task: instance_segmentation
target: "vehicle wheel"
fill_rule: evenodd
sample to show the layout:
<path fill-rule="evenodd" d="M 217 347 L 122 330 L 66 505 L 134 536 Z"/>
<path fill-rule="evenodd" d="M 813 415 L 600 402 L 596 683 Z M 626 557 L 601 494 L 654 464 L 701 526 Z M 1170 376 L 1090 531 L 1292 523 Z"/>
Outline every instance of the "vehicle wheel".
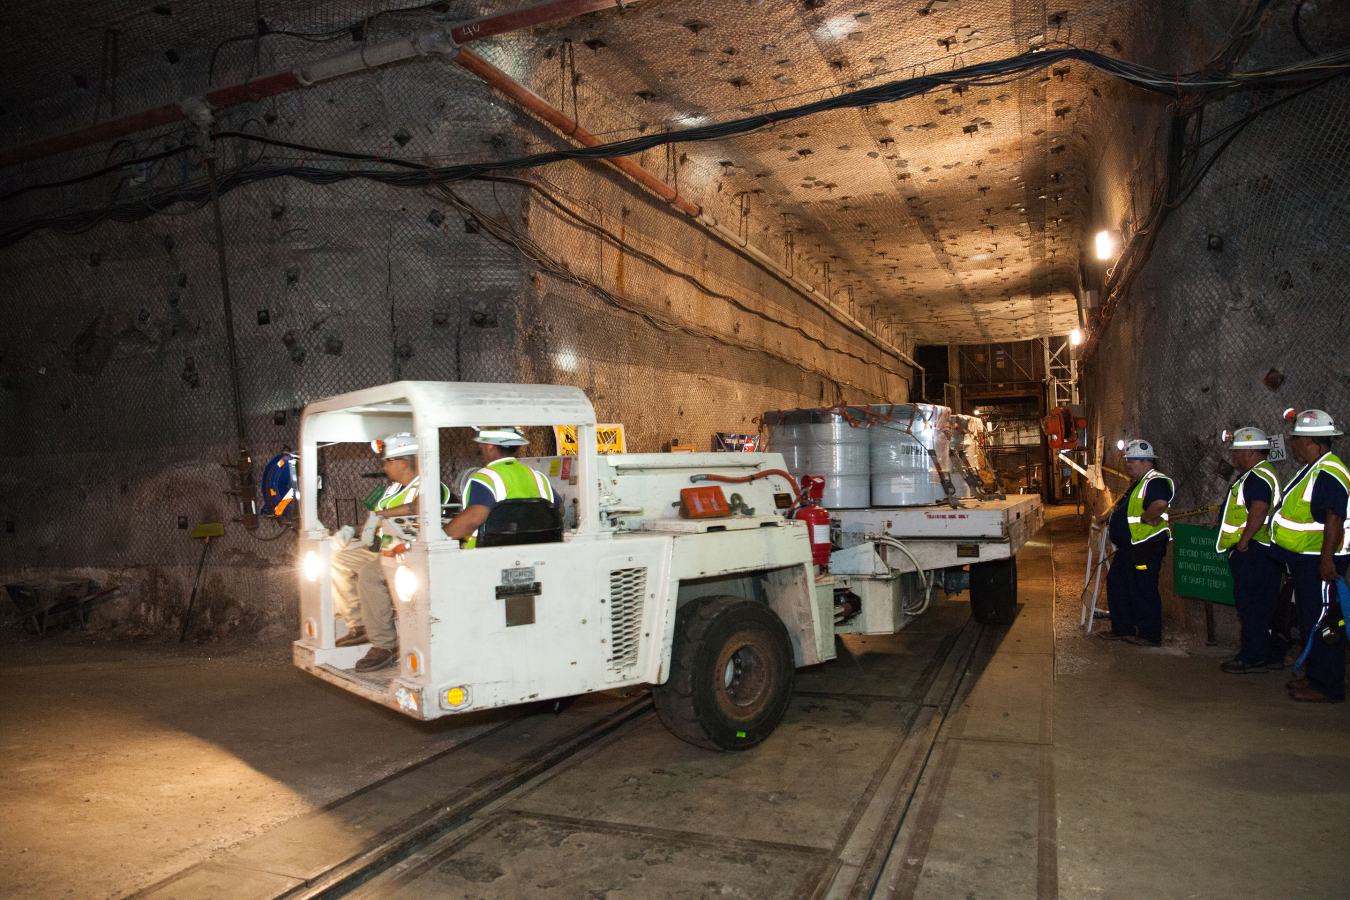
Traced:
<path fill-rule="evenodd" d="M 987 625 L 1010 624 L 1016 616 L 1017 589 L 1016 557 L 1011 558 L 971 564 L 969 588 L 972 613 L 978 623 Z"/>
<path fill-rule="evenodd" d="M 678 609 L 673 642 L 670 677 L 652 690 L 655 706 L 663 724 L 677 737 L 703 748 L 737 752 L 756 746 L 773 732 L 787 710 L 795 677 L 794 657 L 787 628 L 767 605 L 734 596 L 714 596 L 695 600 Z"/>

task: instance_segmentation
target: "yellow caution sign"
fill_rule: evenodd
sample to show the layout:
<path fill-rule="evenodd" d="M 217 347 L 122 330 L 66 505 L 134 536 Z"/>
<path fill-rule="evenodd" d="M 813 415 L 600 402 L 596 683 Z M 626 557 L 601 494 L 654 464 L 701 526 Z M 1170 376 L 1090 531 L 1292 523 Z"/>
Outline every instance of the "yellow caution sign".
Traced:
<path fill-rule="evenodd" d="M 597 424 L 597 452 L 602 454 L 625 453 L 624 425 L 619 424 Z M 576 426 L 553 426 L 557 447 L 557 456 L 577 456 Z"/>

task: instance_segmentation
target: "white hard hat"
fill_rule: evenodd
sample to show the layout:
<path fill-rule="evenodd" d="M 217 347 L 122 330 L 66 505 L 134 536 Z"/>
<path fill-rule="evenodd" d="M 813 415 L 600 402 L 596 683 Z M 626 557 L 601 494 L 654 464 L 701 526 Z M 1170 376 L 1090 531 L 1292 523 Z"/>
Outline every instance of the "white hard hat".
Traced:
<path fill-rule="evenodd" d="M 1313 437 L 1321 437 L 1325 438 L 1342 436 L 1343 432 L 1337 429 L 1330 415 L 1324 411 L 1316 409 L 1310 409 L 1298 413 L 1295 421 L 1294 434 Z"/>
<path fill-rule="evenodd" d="M 1237 429 L 1232 435 L 1232 449 L 1270 449 L 1271 445 L 1267 434 L 1259 428 L 1249 426 Z"/>
<path fill-rule="evenodd" d="M 382 440 L 371 441 L 371 448 L 385 460 L 415 455 L 419 449 L 416 439 L 411 433 L 397 433 L 388 436 Z"/>
<path fill-rule="evenodd" d="M 529 442 L 517 427 L 509 426 L 497 426 L 487 427 L 473 426 L 478 433 L 474 440 L 478 443 L 500 446 L 513 447 L 527 446 Z"/>
<path fill-rule="evenodd" d="M 1152 460 L 1157 458 L 1151 444 L 1145 441 L 1139 440 L 1131 440 L 1125 448 L 1124 453 L 1126 459 L 1145 459 Z"/>

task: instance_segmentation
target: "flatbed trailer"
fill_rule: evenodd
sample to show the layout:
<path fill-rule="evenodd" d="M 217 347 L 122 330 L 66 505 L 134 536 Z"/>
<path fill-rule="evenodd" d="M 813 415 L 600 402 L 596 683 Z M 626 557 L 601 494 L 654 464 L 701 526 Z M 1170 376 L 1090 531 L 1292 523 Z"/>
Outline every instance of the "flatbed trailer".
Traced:
<path fill-rule="evenodd" d="M 1039 496 L 1028 494 L 988 500 L 965 499 L 956 508 L 946 505 L 852 509 L 831 512 L 837 526 L 836 549 L 830 557 L 831 589 L 842 602 L 847 618 L 836 617 L 835 633 L 891 633 L 904 627 L 925 609 L 938 588 L 952 594 L 969 590 L 973 616 L 983 624 L 1009 623 L 1016 614 L 1016 552 L 1044 525 L 1044 508 Z M 850 594 L 858 600 L 856 614 L 848 602 Z"/>

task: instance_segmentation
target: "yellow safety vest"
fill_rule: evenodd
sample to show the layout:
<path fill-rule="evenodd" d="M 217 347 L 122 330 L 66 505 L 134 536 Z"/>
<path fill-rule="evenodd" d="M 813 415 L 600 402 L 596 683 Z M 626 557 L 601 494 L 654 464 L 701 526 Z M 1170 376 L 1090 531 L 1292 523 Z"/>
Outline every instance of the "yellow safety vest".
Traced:
<path fill-rule="evenodd" d="M 1136 490 L 1131 493 L 1127 507 L 1127 521 L 1129 526 L 1132 544 L 1139 544 L 1161 533 L 1170 534 L 1169 515 L 1164 511 L 1159 525 L 1149 525 L 1143 521 L 1145 493 L 1150 482 L 1158 477 L 1166 480 L 1169 486 L 1175 488 L 1171 479 L 1154 469 L 1149 471 L 1140 481 Z"/>
<path fill-rule="evenodd" d="M 420 473 L 406 486 L 395 482 L 390 484 L 381 498 L 376 504 L 376 512 L 414 503 L 420 486 Z M 395 541 L 393 535 L 385 534 L 383 528 L 377 528 L 376 534 L 380 537 L 381 550 L 389 550 Z M 417 536 L 417 527 L 414 523 L 403 527 L 403 532 L 415 540 Z M 441 500 L 443 505 L 449 502 L 449 488 L 442 483 L 441 488 L 442 495 Z"/>
<path fill-rule="evenodd" d="M 471 473 L 465 482 L 462 497 L 466 509 L 469 502 L 469 488 L 475 482 L 490 488 L 497 503 L 509 499 L 524 499 L 539 498 L 552 499 L 553 493 L 547 478 L 540 473 L 512 458 L 503 458 Z M 465 549 L 475 548 L 479 531 L 475 530 L 461 546 Z"/>
<path fill-rule="evenodd" d="M 1242 475 L 1230 488 L 1216 545 L 1217 552 L 1224 552 L 1237 544 L 1245 527 L 1248 514 L 1245 497 L 1245 484 L 1249 477 L 1257 476 L 1269 485 L 1272 495 L 1271 509 L 1278 508 L 1283 497 L 1277 474 L 1269 461 L 1262 461 Z M 1251 538 L 1258 543 L 1268 546 L 1271 542 L 1268 521 Z"/>
<path fill-rule="evenodd" d="M 1323 472 L 1330 473 L 1350 492 L 1350 471 L 1334 453 L 1329 452 L 1302 470 L 1288 489 L 1272 520 L 1272 535 L 1275 545 L 1295 553 L 1307 555 L 1320 555 L 1325 526 L 1313 518 L 1312 495 L 1318 475 Z M 1341 547 L 1335 551 L 1337 555 L 1350 553 L 1350 529 L 1346 529 Z"/>

